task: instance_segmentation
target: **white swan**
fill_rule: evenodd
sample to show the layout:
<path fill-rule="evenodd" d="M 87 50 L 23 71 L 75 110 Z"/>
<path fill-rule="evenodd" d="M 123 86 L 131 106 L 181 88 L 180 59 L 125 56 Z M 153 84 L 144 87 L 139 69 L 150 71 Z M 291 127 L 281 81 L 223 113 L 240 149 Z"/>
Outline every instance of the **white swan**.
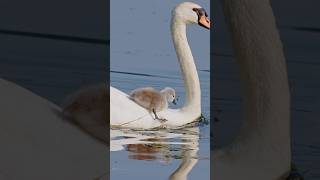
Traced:
<path fill-rule="evenodd" d="M 13 83 L 0 79 L 0 140 L 1 144 L 0 153 L 0 179 L 44 179 L 48 180 L 61 179 L 75 179 L 80 180 L 95 179 L 106 172 L 108 161 L 106 157 L 107 150 L 107 146 L 91 137 L 75 126 L 62 116 L 61 109 L 47 100 L 38 96 L 27 90 L 18 86 Z M 79 173 L 79 169 L 85 169 Z"/>
<path fill-rule="evenodd" d="M 143 108 L 128 98 L 128 95 L 121 91 L 113 87 L 110 87 L 110 123 L 111 127 L 120 127 L 144 129 L 149 129 L 163 126 L 175 128 L 197 120 L 201 114 L 201 98 L 200 85 L 197 71 L 191 51 L 187 41 L 186 30 L 188 24 L 198 24 L 209 29 L 210 27 L 210 22 L 207 17 L 207 13 L 198 5 L 187 1 L 176 6 L 172 12 L 171 29 L 174 46 L 176 50 L 183 78 L 186 92 L 186 98 L 184 106 L 180 109 L 169 109 L 159 112 L 158 115 L 167 120 L 164 124 L 158 121 L 154 121 L 154 118 Z"/>
<path fill-rule="evenodd" d="M 242 126 L 238 135 L 230 145 L 219 150 L 213 152 L 213 161 L 211 168 L 213 179 L 230 180 L 273 180 L 284 179 L 285 174 L 290 171 L 291 154 L 290 145 L 290 98 L 287 75 L 286 65 L 281 42 L 269 0 L 223 0 L 223 6 L 225 17 L 231 31 L 233 45 L 237 61 L 240 67 L 240 75 L 242 88 L 244 119 Z"/>

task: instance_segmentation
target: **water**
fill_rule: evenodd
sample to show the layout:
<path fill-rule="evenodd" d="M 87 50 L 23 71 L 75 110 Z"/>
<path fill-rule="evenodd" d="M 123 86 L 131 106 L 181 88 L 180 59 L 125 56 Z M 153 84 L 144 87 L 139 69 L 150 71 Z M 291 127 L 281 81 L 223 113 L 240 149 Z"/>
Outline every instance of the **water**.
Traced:
<path fill-rule="evenodd" d="M 1 50 L 0 61 L 0 77 L 10 80 L 55 103 L 60 104 L 63 99 L 67 94 L 72 92 L 84 85 L 105 81 L 108 72 L 106 62 L 109 56 L 106 50 L 107 46 L 99 44 L 92 44 L 31 37 L 4 34 L 2 30 L 9 30 L 21 32 L 29 32 L 45 34 L 61 35 L 106 40 L 109 32 L 108 21 L 109 18 L 107 10 L 108 1 L 82 2 L 71 0 L 67 2 L 60 0 L 53 2 L 46 2 L 39 0 L 32 0 L 24 2 L 13 0 L 2 4 L 2 10 L 0 13 L 1 26 L 0 24 L 0 46 Z M 72 8 L 72 13 L 69 12 Z"/>
<path fill-rule="evenodd" d="M 127 93 L 136 88 L 140 87 L 151 86 L 157 89 L 161 89 L 167 86 L 173 87 L 176 91 L 177 95 L 180 96 L 177 106 L 172 106 L 172 108 L 182 107 L 184 96 L 184 89 L 183 82 L 172 43 L 170 33 L 170 21 L 171 9 L 177 4 L 183 1 L 125 1 L 111 0 L 111 46 L 110 50 L 111 60 L 111 85 Z M 149 179 L 160 180 L 172 178 L 183 179 L 185 178 L 177 175 L 181 173 L 186 175 L 190 180 L 195 179 L 209 179 L 210 172 L 210 129 L 208 125 L 203 124 L 198 127 L 188 128 L 176 131 L 149 131 L 111 130 L 111 138 L 110 171 L 111 179 L 123 180 L 126 179 Z M 209 31 L 194 25 L 188 29 L 188 37 L 196 62 L 201 83 L 202 97 L 202 112 L 206 119 L 210 119 L 210 109 L 209 102 L 210 87 L 209 36 Z M 197 1 L 201 5 L 206 8 L 209 14 L 209 1 Z M 182 169 L 178 170 L 180 166 L 190 168 L 190 172 Z"/>

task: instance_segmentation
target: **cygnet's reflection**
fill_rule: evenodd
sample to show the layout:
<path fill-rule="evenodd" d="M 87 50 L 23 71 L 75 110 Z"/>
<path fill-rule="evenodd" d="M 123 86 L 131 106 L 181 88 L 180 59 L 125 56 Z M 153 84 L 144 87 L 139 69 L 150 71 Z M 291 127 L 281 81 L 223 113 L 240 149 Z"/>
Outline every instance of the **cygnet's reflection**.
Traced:
<path fill-rule="evenodd" d="M 189 173 L 198 161 L 197 153 L 199 148 L 199 127 L 191 127 L 178 130 L 145 131 L 117 130 L 110 129 L 110 151 L 119 151 L 124 150 L 128 151 L 128 159 L 155 161 L 159 161 L 165 164 L 167 164 L 174 159 L 182 159 L 179 167 L 169 175 L 168 174 L 170 180 L 186 180 Z"/>

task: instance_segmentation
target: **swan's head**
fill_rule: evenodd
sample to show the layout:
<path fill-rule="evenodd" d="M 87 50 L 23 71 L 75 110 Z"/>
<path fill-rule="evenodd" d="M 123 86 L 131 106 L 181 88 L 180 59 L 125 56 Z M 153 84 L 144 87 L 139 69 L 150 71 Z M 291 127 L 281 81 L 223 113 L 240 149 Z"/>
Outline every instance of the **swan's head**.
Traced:
<path fill-rule="evenodd" d="M 184 2 L 179 4 L 173 9 L 172 14 L 173 18 L 174 18 L 177 20 L 183 21 L 186 24 L 199 24 L 199 25 L 208 29 L 210 29 L 210 21 L 206 12 L 204 8 L 203 9 L 200 5 L 190 2 Z"/>
<path fill-rule="evenodd" d="M 173 102 L 171 103 L 176 104 L 176 94 L 174 89 L 170 87 L 167 87 L 162 90 L 161 91 L 161 95 L 162 93 L 164 97 L 165 96 L 168 102 Z"/>

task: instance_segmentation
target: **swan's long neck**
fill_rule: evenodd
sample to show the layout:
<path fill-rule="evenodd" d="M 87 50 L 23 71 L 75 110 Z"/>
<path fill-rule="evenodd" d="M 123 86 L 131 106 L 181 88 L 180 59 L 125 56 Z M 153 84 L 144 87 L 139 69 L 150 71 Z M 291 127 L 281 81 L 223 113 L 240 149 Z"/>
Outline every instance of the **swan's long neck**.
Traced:
<path fill-rule="evenodd" d="M 192 54 L 191 50 L 188 43 L 186 33 L 186 24 L 177 17 L 173 15 L 171 23 L 171 30 L 173 41 L 174 46 L 176 51 L 182 74 L 184 81 L 186 96 L 184 107 L 182 109 L 187 111 L 191 110 L 201 112 L 201 96 L 199 79 L 197 71 Z"/>
<path fill-rule="evenodd" d="M 244 121 L 238 137 L 235 142 L 239 153 L 246 154 L 254 153 L 257 156 L 264 155 L 273 163 L 281 164 L 283 162 L 286 166 L 290 160 L 290 99 L 288 83 L 286 65 L 282 45 L 269 0 L 223 0 L 223 6 L 226 19 L 231 31 L 233 44 L 237 61 L 240 67 L 240 73 L 244 112 Z"/>

